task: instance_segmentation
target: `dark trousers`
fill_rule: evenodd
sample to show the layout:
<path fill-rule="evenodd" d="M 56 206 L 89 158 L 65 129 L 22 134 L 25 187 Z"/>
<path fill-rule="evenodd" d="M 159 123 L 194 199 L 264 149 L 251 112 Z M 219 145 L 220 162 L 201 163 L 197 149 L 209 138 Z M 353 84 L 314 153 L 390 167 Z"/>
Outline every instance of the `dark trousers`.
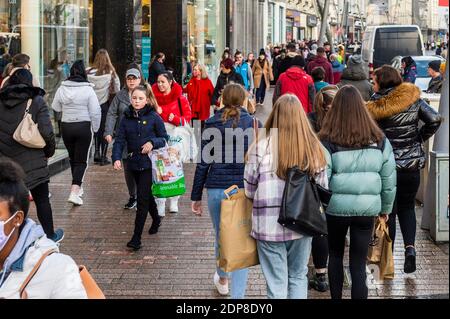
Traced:
<path fill-rule="evenodd" d="M 392 213 L 389 217 L 388 225 L 389 227 L 389 234 L 393 241 L 393 249 L 396 235 L 396 219 L 398 218 L 405 246 L 415 245 L 416 229 L 415 199 L 420 183 L 420 171 L 405 172 L 401 171 L 397 171 L 397 192 Z"/>
<path fill-rule="evenodd" d="M 40 223 L 45 233 L 50 239 L 54 234 L 54 229 L 53 222 L 52 209 L 49 198 L 49 182 L 45 182 L 37 186 L 30 191 L 32 195 L 34 202 L 36 206 L 37 216 Z"/>
<path fill-rule="evenodd" d="M 351 299 L 367 299 L 368 295 L 368 288 L 366 282 L 366 263 L 368 252 L 368 247 L 371 239 L 374 223 L 374 217 L 339 217 L 327 215 L 329 254 L 329 259 L 328 274 L 332 299 L 342 299 L 342 293 L 344 278 L 343 260 L 344 256 L 346 234 L 350 227 L 350 248 L 349 261 L 352 284 Z"/>
<path fill-rule="evenodd" d="M 133 172 L 129 167 L 129 164 L 127 159 L 122 159 L 123 164 L 124 176 L 125 176 L 126 184 L 129 192 L 129 196 L 133 198 L 137 198 L 136 183 Z"/>
<path fill-rule="evenodd" d="M 101 105 L 101 122 L 100 127 L 98 131 L 94 136 L 95 140 L 95 151 L 100 153 L 101 156 L 106 156 L 106 153 L 108 148 L 108 144 L 104 138 L 105 127 L 106 123 L 106 118 L 108 113 L 109 107 L 109 103 L 107 102 Z"/>
<path fill-rule="evenodd" d="M 89 155 L 92 139 L 91 122 L 63 123 L 62 124 L 62 130 L 63 140 L 69 154 L 72 176 L 72 185 L 76 185 L 81 186 L 83 182 L 84 177 L 88 164 Z"/>
<path fill-rule="evenodd" d="M 327 269 L 329 251 L 328 250 L 328 239 L 325 235 L 321 237 L 314 237 L 312 241 L 312 253 L 313 261 L 315 269 Z"/>
<path fill-rule="evenodd" d="M 266 91 L 266 83 L 265 78 L 263 75 L 261 81 L 259 88 L 257 88 L 256 93 L 256 103 L 258 103 L 263 104 L 265 99 Z"/>
<path fill-rule="evenodd" d="M 137 187 L 137 210 L 135 222 L 134 237 L 141 238 L 147 217 L 149 212 L 154 222 L 159 224 L 160 218 L 157 211 L 157 206 L 151 190 L 152 182 L 152 169 L 141 171 L 132 171 Z"/>

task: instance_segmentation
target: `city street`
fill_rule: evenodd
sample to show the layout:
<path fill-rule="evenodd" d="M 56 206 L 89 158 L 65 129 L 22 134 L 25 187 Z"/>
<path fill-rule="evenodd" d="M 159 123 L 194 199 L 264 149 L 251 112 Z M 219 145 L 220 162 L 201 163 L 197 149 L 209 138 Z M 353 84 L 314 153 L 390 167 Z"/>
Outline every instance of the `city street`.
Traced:
<path fill-rule="evenodd" d="M 125 212 L 122 208 L 128 199 L 123 173 L 114 171 L 112 166 L 101 167 L 91 165 L 86 175 L 84 187 L 85 193 L 84 206 L 76 208 L 67 202 L 70 190 L 71 173 L 69 169 L 53 177 L 50 186 L 55 225 L 64 229 L 66 234 L 60 251 L 73 257 L 77 263 L 87 267 L 108 298 L 221 298 L 213 284 L 213 277 L 215 266 L 213 242 L 214 238 L 211 220 L 207 213 L 197 218 L 191 211 L 190 190 L 192 184 L 195 165 L 187 165 L 185 169 L 188 185 L 188 192 L 180 201 L 180 213 L 175 215 L 168 213 L 157 235 L 150 236 L 146 231 L 143 235 L 143 248 L 138 252 L 132 252 L 125 247 L 132 234 L 135 210 Z M 404 258 L 400 231 L 397 239 L 395 253 L 395 279 L 376 285 L 370 285 L 369 298 L 449 298 L 449 266 L 448 245 L 436 245 L 428 237 L 428 233 L 418 229 L 417 240 L 417 272 L 408 276 L 403 273 Z M 253 267 L 249 278 L 247 294 L 248 298 L 265 298 L 266 294 L 265 280 L 259 267 Z M 271 95 L 268 95 L 263 109 L 258 110 L 257 116 L 264 121 L 270 111 Z M 329 293 L 319 293 L 309 289 L 309 298 L 329 298 Z M 349 297 L 350 290 L 346 288 L 344 294 L 345 298 Z M 421 209 L 417 208 L 418 218 L 420 225 Z M 146 230 L 150 227 L 151 221 L 149 216 L 146 226 Z M 36 219 L 33 204 L 31 218 Z"/>

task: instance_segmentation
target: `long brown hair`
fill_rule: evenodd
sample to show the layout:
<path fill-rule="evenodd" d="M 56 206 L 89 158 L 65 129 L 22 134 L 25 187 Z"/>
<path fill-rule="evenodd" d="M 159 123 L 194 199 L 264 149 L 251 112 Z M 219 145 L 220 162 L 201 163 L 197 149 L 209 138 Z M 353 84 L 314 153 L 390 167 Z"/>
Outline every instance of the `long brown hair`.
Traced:
<path fill-rule="evenodd" d="M 320 131 L 323 124 L 324 119 L 328 111 L 327 106 L 332 104 L 333 100 L 339 89 L 336 85 L 330 85 L 321 89 L 316 95 L 314 103 L 314 110 L 317 116 L 317 126 Z"/>
<path fill-rule="evenodd" d="M 367 109 L 364 101 L 359 91 L 354 87 L 350 85 L 344 85 L 338 92 L 335 97 L 331 108 L 328 112 L 319 135 L 320 139 L 345 147 L 362 147 L 370 145 L 374 143 L 378 143 L 384 138 L 384 134 L 372 118 Z"/>
<path fill-rule="evenodd" d="M 237 127 L 240 119 L 240 107 L 242 107 L 246 99 L 246 92 L 244 88 L 239 84 L 232 83 L 225 86 L 222 96 L 224 107 L 224 111 L 222 117 L 223 122 L 227 122 L 229 119 L 233 119 L 233 128 Z"/>
<path fill-rule="evenodd" d="M 106 49 L 100 49 L 96 54 L 92 67 L 94 69 L 96 69 L 96 75 L 99 76 L 108 74 L 112 74 L 113 77 L 116 77 L 116 71 L 113 65 L 112 64 L 110 57 Z"/>
<path fill-rule="evenodd" d="M 286 179 L 288 169 L 297 166 L 302 170 L 308 172 L 312 177 L 322 170 L 326 165 L 326 160 L 323 148 L 319 140 L 311 127 L 300 101 L 295 95 L 287 94 L 277 100 L 269 117 L 265 125 L 266 133 L 273 129 L 277 129 L 278 139 L 277 143 L 278 147 L 277 162 L 277 174 L 279 178 Z"/>

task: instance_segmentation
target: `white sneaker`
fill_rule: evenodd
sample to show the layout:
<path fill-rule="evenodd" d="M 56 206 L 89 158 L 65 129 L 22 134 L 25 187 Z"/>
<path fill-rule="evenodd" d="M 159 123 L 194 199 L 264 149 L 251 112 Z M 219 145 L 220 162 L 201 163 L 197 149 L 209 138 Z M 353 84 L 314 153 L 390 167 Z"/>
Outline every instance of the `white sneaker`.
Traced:
<path fill-rule="evenodd" d="M 229 290 L 228 283 L 224 285 L 220 284 L 220 277 L 217 272 L 214 275 L 214 285 L 216 286 L 217 290 L 218 291 L 220 295 L 225 296 L 229 294 Z"/>
<path fill-rule="evenodd" d="M 71 193 L 69 197 L 68 202 L 69 202 L 76 206 L 79 206 L 83 205 L 83 201 L 80 196 L 74 193 Z"/>
<path fill-rule="evenodd" d="M 79 195 L 77 196 L 82 197 L 83 197 L 84 193 L 84 189 L 81 187 L 79 191 Z"/>
<path fill-rule="evenodd" d="M 178 205 L 178 201 L 171 201 L 170 204 L 169 209 L 170 207 L 169 212 L 172 214 L 177 214 L 179 211 Z"/>
<path fill-rule="evenodd" d="M 167 200 L 163 199 L 156 198 L 155 200 L 157 205 L 158 215 L 161 217 L 165 217 L 165 213 L 166 201 Z"/>

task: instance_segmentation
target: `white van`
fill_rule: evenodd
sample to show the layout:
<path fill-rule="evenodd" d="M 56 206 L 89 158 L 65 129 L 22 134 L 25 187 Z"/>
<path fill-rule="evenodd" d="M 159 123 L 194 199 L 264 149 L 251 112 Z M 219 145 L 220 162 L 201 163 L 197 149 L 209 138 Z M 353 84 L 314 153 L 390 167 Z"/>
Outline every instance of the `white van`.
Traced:
<path fill-rule="evenodd" d="M 371 75 L 373 70 L 385 64 L 390 65 L 393 58 L 397 56 L 421 56 L 425 55 L 425 50 L 421 30 L 417 25 L 384 25 L 380 26 L 368 26 L 364 33 L 362 43 L 362 57 Z"/>

